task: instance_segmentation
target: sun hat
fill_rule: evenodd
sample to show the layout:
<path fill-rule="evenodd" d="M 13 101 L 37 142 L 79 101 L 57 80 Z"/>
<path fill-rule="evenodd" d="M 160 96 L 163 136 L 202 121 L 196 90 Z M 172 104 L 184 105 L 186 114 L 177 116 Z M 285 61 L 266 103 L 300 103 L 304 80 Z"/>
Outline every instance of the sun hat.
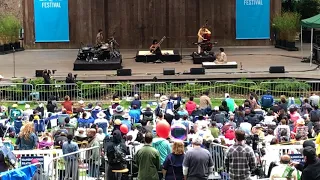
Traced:
<path fill-rule="evenodd" d="M 255 128 L 264 128 L 260 125 L 262 124 L 256 124 Z"/>
<path fill-rule="evenodd" d="M 77 102 L 80 104 L 84 104 L 84 102 L 85 101 L 81 100 Z"/>
<path fill-rule="evenodd" d="M 118 105 L 115 110 L 118 114 L 119 113 L 123 112 L 124 108 L 123 107 L 119 105 L 119 107 Z"/>
<path fill-rule="evenodd" d="M 105 117 L 107 115 L 102 111 L 101 111 L 96 115 L 98 118 L 102 118 L 101 119 Z"/>
<path fill-rule="evenodd" d="M 13 108 L 17 108 L 19 106 L 17 104 L 13 104 L 12 106 Z"/>
<path fill-rule="evenodd" d="M 115 125 L 121 125 L 122 124 L 120 119 L 116 119 L 114 122 Z"/>
<path fill-rule="evenodd" d="M 120 103 L 121 102 L 119 98 L 116 98 L 110 102 L 114 103 Z"/>
<path fill-rule="evenodd" d="M 305 125 L 305 123 L 304 119 L 298 119 L 297 122 L 297 124 L 301 125 Z"/>
<path fill-rule="evenodd" d="M 123 116 L 124 119 L 129 119 L 130 117 L 128 113 L 125 113 Z"/>
<path fill-rule="evenodd" d="M 25 109 L 29 109 L 30 107 L 29 103 L 28 105 L 27 103 L 25 106 Z"/>
<path fill-rule="evenodd" d="M 160 101 L 162 102 L 168 100 L 167 96 L 164 95 L 160 97 Z"/>

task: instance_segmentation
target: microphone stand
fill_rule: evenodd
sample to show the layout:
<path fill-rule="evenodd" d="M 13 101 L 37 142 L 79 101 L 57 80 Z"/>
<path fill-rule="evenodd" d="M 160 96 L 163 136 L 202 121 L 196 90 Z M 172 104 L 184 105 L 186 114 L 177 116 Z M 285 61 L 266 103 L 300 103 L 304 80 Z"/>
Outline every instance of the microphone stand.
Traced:
<path fill-rule="evenodd" d="M 16 48 L 12 47 L 13 51 L 13 78 L 16 78 L 16 73 L 15 60 L 15 49 Z"/>

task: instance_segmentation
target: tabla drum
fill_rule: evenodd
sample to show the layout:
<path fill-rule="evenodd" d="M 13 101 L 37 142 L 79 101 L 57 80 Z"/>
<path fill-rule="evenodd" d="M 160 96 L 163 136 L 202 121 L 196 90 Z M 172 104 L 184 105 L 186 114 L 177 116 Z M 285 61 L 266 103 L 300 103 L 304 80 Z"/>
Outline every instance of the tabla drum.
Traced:
<path fill-rule="evenodd" d="M 203 43 L 202 42 L 201 47 L 203 50 L 203 51 L 207 51 L 208 52 L 212 50 L 213 44 L 210 42 L 205 42 L 207 43 Z"/>
<path fill-rule="evenodd" d="M 104 51 L 106 50 L 109 50 L 109 44 L 107 43 L 105 44 L 104 44 L 99 48 Z"/>

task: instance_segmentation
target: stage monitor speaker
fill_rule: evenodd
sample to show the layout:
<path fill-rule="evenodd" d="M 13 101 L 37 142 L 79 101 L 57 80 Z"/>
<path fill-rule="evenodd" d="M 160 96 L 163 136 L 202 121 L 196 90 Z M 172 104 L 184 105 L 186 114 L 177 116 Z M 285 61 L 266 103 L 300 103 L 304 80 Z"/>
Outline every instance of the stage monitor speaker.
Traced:
<path fill-rule="evenodd" d="M 131 76 L 132 74 L 132 70 L 130 69 L 118 69 L 117 72 L 117 76 Z"/>
<path fill-rule="evenodd" d="M 203 68 L 191 68 L 190 70 L 190 74 L 194 75 L 198 75 L 205 74 L 205 69 Z"/>
<path fill-rule="evenodd" d="M 43 77 L 43 71 L 45 70 L 36 70 L 35 73 L 35 77 Z"/>
<path fill-rule="evenodd" d="M 270 66 L 269 71 L 269 73 L 285 73 L 285 67 L 283 66 Z"/>
<path fill-rule="evenodd" d="M 163 71 L 163 75 L 175 75 L 175 68 L 164 68 Z"/>

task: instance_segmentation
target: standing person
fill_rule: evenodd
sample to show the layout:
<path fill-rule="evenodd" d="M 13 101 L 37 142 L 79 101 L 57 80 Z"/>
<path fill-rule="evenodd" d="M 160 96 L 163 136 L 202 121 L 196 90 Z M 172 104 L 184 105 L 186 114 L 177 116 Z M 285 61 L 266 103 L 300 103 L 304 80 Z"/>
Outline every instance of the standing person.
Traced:
<path fill-rule="evenodd" d="M 111 141 L 106 144 L 106 149 L 108 160 L 108 180 L 111 179 L 115 179 L 114 175 L 112 172 L 112 170 L 121 170 L 126 168 L 126 162 L 125 157 L 127 152 L 127 148 L 123 141 L 122 140 L 121 132 L 119 130 L 115 130 L 112 135 L 113 135 Z"/>
<path fill-rule="evenodd" d="M 194 97 L 190 97 L 188 102 L 186 104 L 186 109 L 189 115 L 190 116 L 194 110 L 195 110 L 197 105 L 194 101 Z"/>
<path fill-rule="evenodd" d="M 201 110 L 206 114 L 209 114 L 206 112 L 211 111 L 212 104 L 211 100 L 209 96 L 209 92 L 204 92 L 202 96 L 200 97 L 200 101 L 199 105 Z"/>
<path fill-rule="evenodd" d="M 162 165 L 164 162 L 166 158 L 171 152 L 171 147 L 169 141 L 163 138 L 159 137 L 155 138 L 154 138 L 152 143 L 152 147 L 154 147 L 157 151 L 158 149 L 158 151 L 160 155 L 160 164 Z M 162 172 L 161 174 L 159 174 L 161 180 L 162 176 Z"/>
<path fill-rule="evenodd" d="M 235 100 L 231 98 L 229 94 L 227 92 L 225 96 L 226 96 L 225 102 L 226 101 L 228 109 L 229 107 L 229 112 L 226 113 L 232 112 L 233 113 L 234 112 L 236 107 Z"/>
<path fill-rule="evenodd" d="M 256 167 L 256 158 L 253 150 L 250 146 L 246 145 L 244 141 L 245 139 L 245 132 L 242 130 L 236 130 L 235 134 L 236 136 L 236 143 L 229 148 L 226 155 L 225 164 L 226 168 L 229 173 L 230 177 L 231 180 L 248 180 L 250 179 L 251 171 L 253 171 Z"/>
<path fill-rule="evenodd" d="M 209 35 L 211 35 L 211 33 L 207 27 L 208 26 L 204 25 L 199 29 L 197 36 L 198 34 L 198 43 L 202 43 L 202 42 L 206 41 L 206 40 L 204 36 L 208 34 Z M 203 51 L 200 45 L 198 47 L 198 52 L 200 55 L 201 51 L 202 53 Z"/>
<path fill-rule="evenodd" d="M 209 174 L 213 172 L 213 166 L 214 166 L 212 157 L 209 151 L 203 148 L 200 147 L 203 143 L 203 138 L 199 136 L 197 136 L 192 139 L 192 144 L 193 148 L 187 151 L 184 158 L 183 165 L 183 171 L 184 179 L 191 180 L 203 180 L 208 179 L 209 175 Z"/>
<path fill-rule="evenodd" d="M 141 180 L 159 180 L 158 170 L 160 170 L 160 155 L 158 151 L 154 148 L 151 145 L 153 140 L 153 136 L 152 133 L 148 132 L 145 135 L 145 145 L 139 150 L 137 152 L 134 157 L 134 159 L 138 167 L 138 179 Z"/>
<path fill-rule="evenodd" d="M 64 158 L 66 165 L 66 173 L 65 177 L 68 179 L 77 180 L 78 178 L 78 154 L 73 154 L 65 157 Z M 69 134 L 67 137 L 68 141 L 63 143 L 62 147 L 63 155 L 73 153 L 79 151 L 79 148 L 77 143 L 73 142 L 72 143 L 73 135 Z"/>
<path fill-rule="evenodd" d="M 309 164 L 304 169 L 302 172 L 301 180 L 319 180 L 320 178 L 320 170 L 319 172 L 320 166 L 320 162 L 318 158 L 316 156 L 316 152 L 315 148 L 308 146 L 303 149 L 303 153 L 304 159 L 306 164 Z"/>
<path fill-rule="evenodd" d="M 165 161 L 163 164 L 163 171 L 162 169 L 164 179 L 167 180 L 173 180 L 171 179 L 178 180 L 184 180 L 183 171 L 182 165 L 183 167 L 184 151 L 184 143 L 181 141 L 175 141 L 172 148 L 172 153 L 167 156 Z"/>
<path fill-rule="evenodd" d="M 36 148 L 37 146 L 38 141 L 38 137 L 36 135 L 34 131 L 34 124 L 29 122 L 28 121 L 21 129 L 21 131 L 18 138 L 17 137 L 16 145 L 18 145 L 20 151 L 21 150 L 32 150 Z"/>
<path fill-rule="evenodd" d="M 100 155 L 99 148 L 95 148 L 91 150 L 87 153 L 85 154 L 89 156 L 87 158 L 89 161 L 89 176 L 91 177 L 95 177 L 95 178 L 99 176 L 100 157 Z M 87 148 L 99 147 L 100 145 L 98 138 L 96 136 L 96 129 L 90 128 L 87 133 L 88 139 L 88 146 Z"/>
<path fill-rule="evenodd" d="M 309 97 L 310 105 L 314 107 L 315 105 L 319 105 L 320 97 L 316 94 L 315 93 L 311 93 L 311 96 Z"/>

